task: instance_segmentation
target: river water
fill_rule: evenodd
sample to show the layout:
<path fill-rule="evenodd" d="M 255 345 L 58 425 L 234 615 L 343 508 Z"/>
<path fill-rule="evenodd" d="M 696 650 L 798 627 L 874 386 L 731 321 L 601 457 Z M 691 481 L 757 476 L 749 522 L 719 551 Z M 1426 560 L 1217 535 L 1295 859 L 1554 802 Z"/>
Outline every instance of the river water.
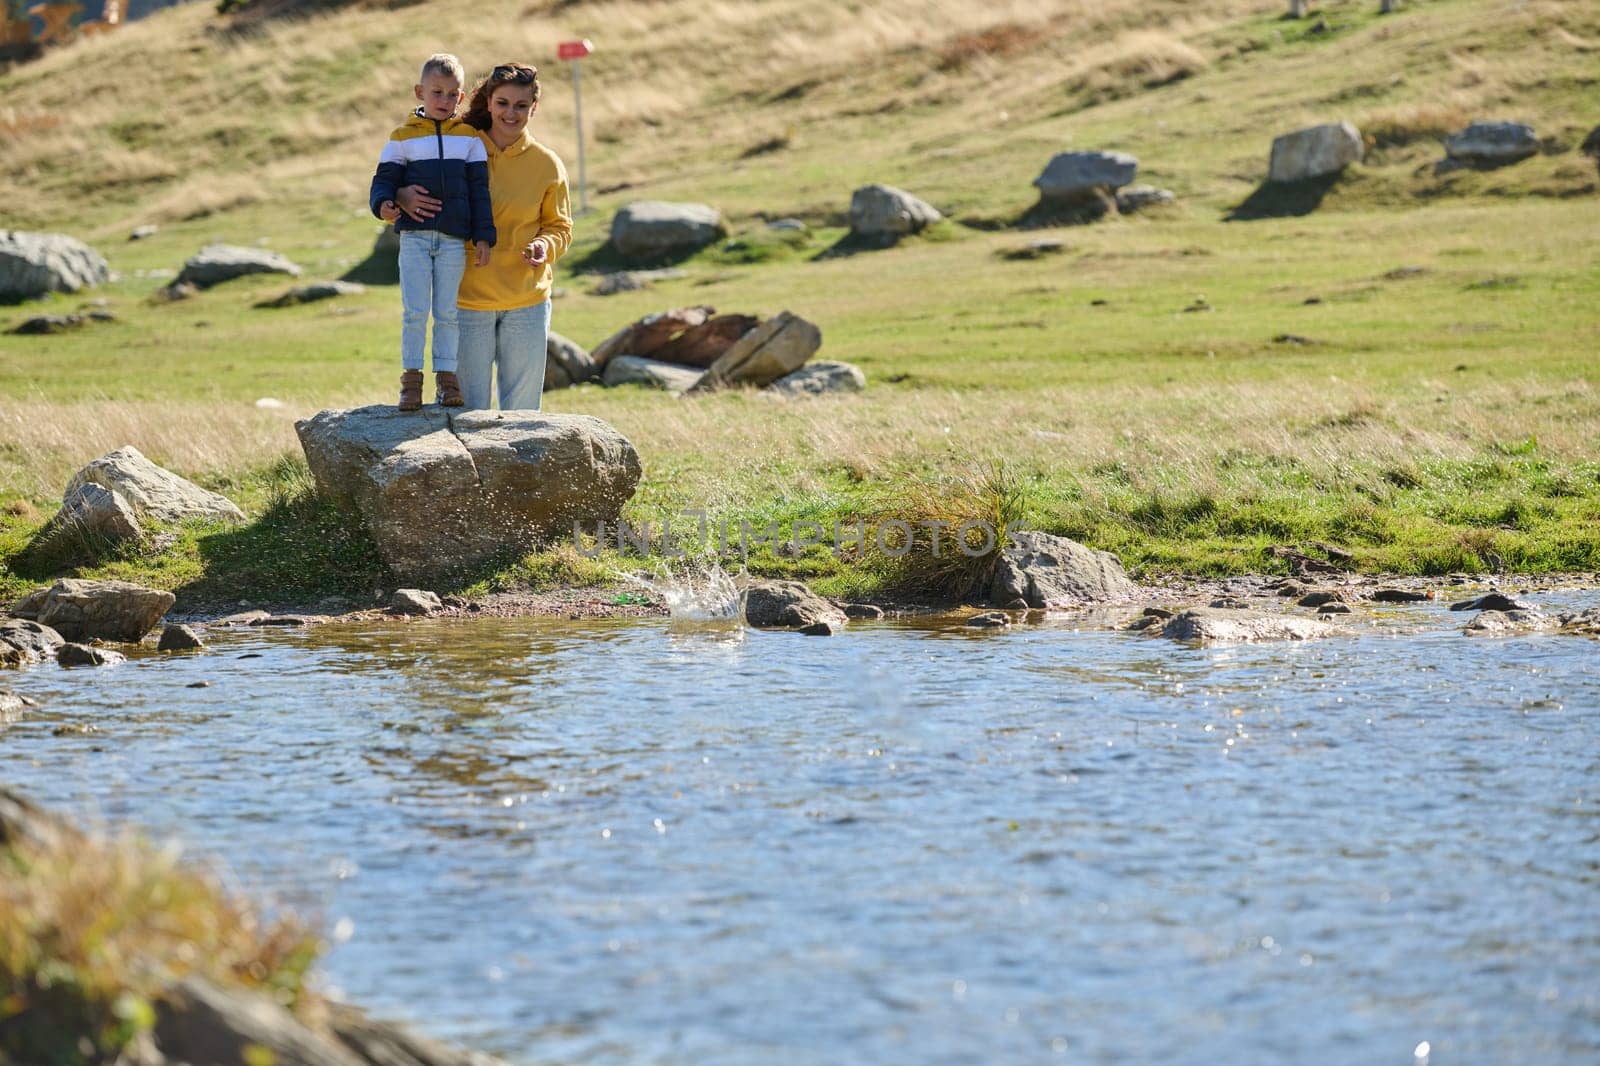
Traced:
<path fill-rule="evenodd" d="M 1600 1058 L 1600 643 L 1572 637 L 1467 638 L 1441 604 L 1354 615 L 1350 635 L 1308 644 L 1198 647 L 1078 625 L 1064 616 L 994 634 L 934 621 L 859 624 L 829 640 L 768 632 L 674 630 L 665 623 L 463 620 L 335 624 L 302 631 L 213 630 L 207 653 L 70 672 L 46 665 L 5 679 L 46 705 L 0 736 L 1 779 L 76 815 L 134 822 L 222 861 L 247 892 L 305 907 L 345 939 L 326 958 L 327 981 L 361 1004 L 525 1063 L 1593 1063 Z M 1593 591 L 1533 596 L 1547 610 L 1600 604 Z M 63 722 L 95 726 L 94 733 L 56 735 Z"/>

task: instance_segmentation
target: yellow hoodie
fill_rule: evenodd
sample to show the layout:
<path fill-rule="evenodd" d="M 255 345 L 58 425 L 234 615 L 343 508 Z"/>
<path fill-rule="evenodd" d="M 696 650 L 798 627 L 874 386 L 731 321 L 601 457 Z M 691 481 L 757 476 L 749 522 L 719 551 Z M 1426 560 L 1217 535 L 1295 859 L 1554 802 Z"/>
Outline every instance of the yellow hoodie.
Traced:
<path fill-rule="evenodd" d="M 497 238 L 487 267 L 468 266 L 459 289 L 458 306 L 474 310 L 508 310 L 537 305 L 551 296 L 555 264 L 571 243 L 572 221 L 566 170 L 558 157 L 524 130 L 520 139 L 502 152 L 485 132 L 478 132 L 488 156 L 490 199 Z M 522 258 L 523 251 L 535 237 L 547 244 L 548 261 L 538 269 L 531 269 Z"/>

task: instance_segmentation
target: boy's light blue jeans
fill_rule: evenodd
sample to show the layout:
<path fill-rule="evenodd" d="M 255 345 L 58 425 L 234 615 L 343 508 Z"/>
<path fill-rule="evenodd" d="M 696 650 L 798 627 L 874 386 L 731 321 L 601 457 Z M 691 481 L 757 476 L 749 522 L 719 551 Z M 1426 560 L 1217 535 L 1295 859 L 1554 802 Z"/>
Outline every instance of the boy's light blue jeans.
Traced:
<path fill-rule="evenodd" d="M 458 367 L 459 336 L 457 294 L 466 266 L 466 242 L 436 231 L 405 230 L 400 233 L 399 270 L 403 317 L 401 341 L 402 369 L 421 371 L 424 367 L 424 351 L 427 322 L 431 311 L 434 322 L 432 359 L 434 372 L 455 372 Z"/>
<path fill-rule="evenodd" d="M 499 406 L 503 410 L 538 410 L 541 402 L 552 304 L 548 299 L 537 305 L 504 311 L 459 309 L 460 349 L 460 379 L 466 409 L 490 409 L 492 400 L 491 373 L 497 368 Z"/>

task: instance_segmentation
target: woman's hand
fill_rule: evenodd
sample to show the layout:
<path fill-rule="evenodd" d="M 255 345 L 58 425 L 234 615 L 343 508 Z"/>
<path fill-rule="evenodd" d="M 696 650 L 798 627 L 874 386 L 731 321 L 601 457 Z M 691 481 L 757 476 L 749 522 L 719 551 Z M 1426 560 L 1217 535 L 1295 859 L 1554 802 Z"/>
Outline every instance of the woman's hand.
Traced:
<path fill-rule="evenodd" d="M 426 186 L 415 184 L 398 189 L 395 196 L 395 201 L 401 211 L 417 222 L 424 222 L 434 217 L 442 208 L 442 201 L 430 195 Z"/>
<path fill-rule="evenodd" d="M 535 238 L 527 244 L 522 253 L 522 257 L 531 269 L 538 269 L 545 265 L 548 259 L 548 245 L 542 238 Z"/>

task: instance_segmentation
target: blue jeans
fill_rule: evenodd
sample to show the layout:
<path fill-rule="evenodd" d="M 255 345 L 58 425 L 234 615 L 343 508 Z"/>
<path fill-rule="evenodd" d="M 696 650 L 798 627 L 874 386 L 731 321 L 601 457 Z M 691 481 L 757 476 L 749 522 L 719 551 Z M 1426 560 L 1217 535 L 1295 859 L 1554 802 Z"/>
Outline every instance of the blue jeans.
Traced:
<path fill-rule="evenodd" d="M 405 230 L 400 233 L 399 269 L 403 317 L 401 341 L 402 366 L 404 370 L 422 370 L 424 366 L 424 348 L 427 322 L 431 311 L 434 322 L 433 337 L 433 368 L 435 372 L 457 371 L 459 343 L 457 293 L 466 267 L 466 243 L 460 239 L 434 231 Z"/>
<path fill-rule="evenodd" d="M 490 409 L 492 400 L 491 373 L 497 368 L 499 406 L 503 410 L 539 410 L 542 395 L 552 303 L 548 299 L 537 305 L 504 311 L 459 309 L 460 345 L 460 379 L 466 409 Z"/>

